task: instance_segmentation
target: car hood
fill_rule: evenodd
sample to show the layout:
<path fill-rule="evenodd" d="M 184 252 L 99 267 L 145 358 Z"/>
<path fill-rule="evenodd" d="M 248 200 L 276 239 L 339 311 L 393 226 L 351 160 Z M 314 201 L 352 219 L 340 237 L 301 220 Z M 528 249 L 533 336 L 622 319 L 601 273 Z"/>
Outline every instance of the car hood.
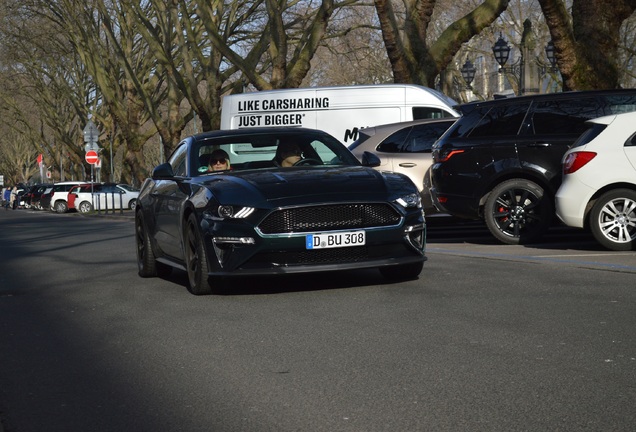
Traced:
<path fill-rule="evenodd" d="M 391 200 L 406 194 L 417 192 L 417 189 L 408 178 L 400 174 L 377 171 L 368 167 L 354 166 L 350 167 L 313 167 L 291 168 L 246 171 L 213 176 L 204 182 L 220 203 L 227 203 L 272 206 L 292 205 L 296 203 L 313 202 L 327 202 L 347 200 L 354 201 L 380 201 Z"/>

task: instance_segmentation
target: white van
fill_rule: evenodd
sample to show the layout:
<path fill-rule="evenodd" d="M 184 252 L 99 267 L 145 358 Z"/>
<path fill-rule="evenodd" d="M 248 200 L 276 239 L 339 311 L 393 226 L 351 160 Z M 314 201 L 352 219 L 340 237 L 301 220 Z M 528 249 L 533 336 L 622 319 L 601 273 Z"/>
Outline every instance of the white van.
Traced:
<path fill-rule="evenodd" d="M 349 144 L 357 139 L 359 129 L 384 124 L 428 118 L 460 117 L 453 107 L 457 102 L 438 91 L 417 85 L 401 84 L 386 84 L 286 89 L 237 94 L 225 96 L 222 103 L 221 129 L 235 129 L 253 127 L 296 126 L 322 130 L 328 132 L 345 144 Z"/>

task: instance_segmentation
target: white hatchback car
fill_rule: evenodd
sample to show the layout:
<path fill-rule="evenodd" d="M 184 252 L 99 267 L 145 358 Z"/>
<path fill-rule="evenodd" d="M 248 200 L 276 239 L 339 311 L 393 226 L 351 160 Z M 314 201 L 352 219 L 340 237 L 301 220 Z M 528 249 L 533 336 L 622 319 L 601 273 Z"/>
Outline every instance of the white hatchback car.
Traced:
<path fill-rule="evenodd" d="M 71 200 L 75 209 L 82 213 L 87 213 L 96 210 L 104 211 L 108 210 L 135 209 L 137 200 L 139 195 L 139 191 L 127 185 L 123 185 L 110 183 L 104 184 L 94 184 L 91 188 L 91 184 L 82 185 L 70 192 L 76 196 Z"/>
<path fill-rule="evenodd" d="M 589 227 L 596 240 L 607 249 L 622 251 L 636 249 L 636 112 L 631 112 L 598 118 L 588 122 L 589 128 L 565 154 L 563 158 L 563 181 L 556 195 L 556 207 L 557 215 L 566 225 L 580 228 Z"/>

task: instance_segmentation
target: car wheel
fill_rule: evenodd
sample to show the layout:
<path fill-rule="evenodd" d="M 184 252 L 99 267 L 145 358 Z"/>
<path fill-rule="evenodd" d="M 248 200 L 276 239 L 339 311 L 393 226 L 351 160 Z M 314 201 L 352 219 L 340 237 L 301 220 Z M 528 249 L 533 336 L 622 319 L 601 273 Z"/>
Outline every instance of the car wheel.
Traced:
<path fill-rule="evenodd" d="M 54 205 L 54 208 L 57 213 L 66 213 L 68 210 L 67 202 L 59 200 L 61 201 L 56 201 Z"/>
<path fill-rule="evenodd" d="M 86 201 L 82 201 L 77 208 L 78 209 L 80 213 L 88 213 L 92 211 L 93 210 L 93 206 L 90 202 Z"/>
<path fill-rule="evenodd" d="M 636 191 L 628 189 L 617 189 L 606 193 L 596 200 L 590 214 L 590 225 L 592 233 L 596 240 L 602 245 L 610 250 L 623 251 L 628 251 L 636 249 Z"/>
<path fill-rule="evenodd" d="M 188 219 L 185 230 L 185 261 L 189 285 L 189 290 L 192 294 L 199 295 L 205 295 L 213 293 L 212 287 L 209 280 L 208 271 L 207 256 L 203 239 L 201 235 L 200 228 L 195 215 L 191 214 Z"/>
<path fill-rule="evenodd" d="M 129 203 L 129 209 L 134 211 L 136 208 L 136 199 L 132 199 Z"/>
<path fill-rule="evenodd" d="M 419 263 L 414 263 L 390 266 L 384 267 L 380 267 L 379 270 L 383 277 L 390 280 L 408 280 L 417 278 L 421 272 L 423 268 L 423 262 L 417 262 Z"/>
<path fill-rule="evenodd" d="M 545 233 L 549 226 L 553 211 L 553 207 L 550 198 L 545 193 L 543 188 L 531 181 L 523 179 L 512 179 L 497 185 L 490 193 L 484 207 L 484 216 L 486 224 L 493 235 L 501 242 L 507 244 L 524 244 L 538 239 Z"/>
<path fill-rule="evenodd" d="M 138 267 L 138 274 L 142 277 L 153 277 L 157 276 L 162 277 L 166 277 L 170 275 L 172 271 L 172 267 L 157 261 L 153 252 L 149 235 L 146 225 L 141 212 L 137 212 L 135 219 L 136 247 Z"/>

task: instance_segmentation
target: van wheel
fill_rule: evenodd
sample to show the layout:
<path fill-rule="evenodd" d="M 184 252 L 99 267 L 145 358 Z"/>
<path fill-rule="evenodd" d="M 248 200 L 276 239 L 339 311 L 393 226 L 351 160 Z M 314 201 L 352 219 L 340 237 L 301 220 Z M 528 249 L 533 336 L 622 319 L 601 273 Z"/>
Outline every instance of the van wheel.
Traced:
<path fill-rule="evenodd" d="M 512 179 L 497 185 L 490 193 L 484 207 L 484 219 L 491 233 L 501 242 L 507 244 L 524 244 L 537 240 L 546 232 L 549 226 L 553 211 L 553 206 L 549 196 L 545 194 L 544 189 L 534 182 L 523 179 Z"/>
<path fill-rule="evenodd" d="M 590 225 L 592 233 L 596 240 L 602 245 L 610 250 L 623 251 L 628 251 L 636 249 L 636 192 L 629 189 L 619 189 L 607 192 L 597 199 L 590 214 Z"/>

